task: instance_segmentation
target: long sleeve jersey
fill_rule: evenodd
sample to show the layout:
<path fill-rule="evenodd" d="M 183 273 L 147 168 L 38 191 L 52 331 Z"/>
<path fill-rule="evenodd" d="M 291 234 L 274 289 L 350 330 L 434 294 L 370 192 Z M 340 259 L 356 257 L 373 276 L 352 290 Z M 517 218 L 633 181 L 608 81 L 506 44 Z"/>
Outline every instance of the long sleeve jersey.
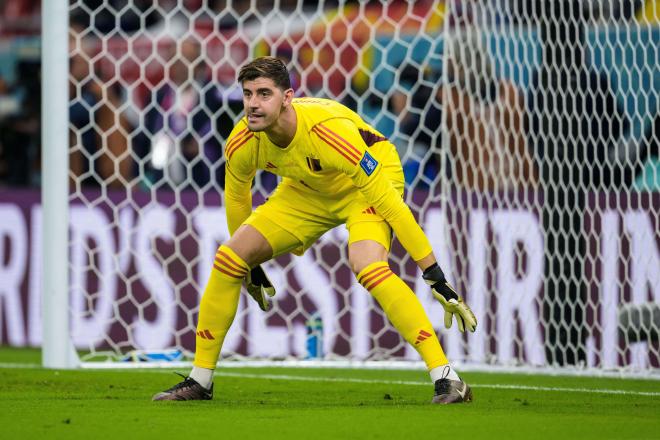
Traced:
<path fill-rule="evenodd" d="M 414 260 L 419 260 L 432 253 L 431 245 L 394 184 L 403 185 L 403 174 L 400 160 L 394 146 L 381 134 L 348 108 L 332 100 L 313 98 L 295 98 L 292 103 L 297 119 L 297 129 L 293 140 L 284 148 L 274 145 L 263 132 L 248 131 L 246 118 L 241 119 L 230 134 L 225 148 L 226 166 L 225 199 L 229 230 L 231 234 L 248 218 L 252 210 L 251 185 L 257 169 L 266 170 L 282 177 L 282 184 L 292 185 L 313 197 L 342 198 L 359 191 L 380 216 L 387 221 L 402 244 Z"/>

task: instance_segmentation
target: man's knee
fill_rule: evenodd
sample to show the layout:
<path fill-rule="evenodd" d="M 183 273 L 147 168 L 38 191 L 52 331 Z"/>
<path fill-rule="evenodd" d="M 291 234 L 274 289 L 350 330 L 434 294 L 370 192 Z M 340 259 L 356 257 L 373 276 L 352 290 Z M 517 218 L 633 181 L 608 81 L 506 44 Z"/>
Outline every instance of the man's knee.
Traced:
<path fill-rule="evenodd" d="M 242 225 L 236 231 L 232 237 L 223 244 L 233 250 L 248 266 L 253 267 L 272 258 L 272 247 L 265 237 L 255 228 L 249 225 Z"/>
<path fill-rule="evenodd" d="M 375 259 L 373 260 L 368 259 L 358 260 L 350 260 L 349 258 L 349 262 L 351 269 L 355 275 L 359 274 L 365 268 L 371 264 L 382 260 Z"/>
<path fill-rule="evenodd" d="M 357 275 L 365 268 L 371 264 L 383 261 L 387 261 L 388 251 L 378 242 L 371 240 L 366 240 L 353 243 L 349 246 L 349 264 L 353 272 Z"/>

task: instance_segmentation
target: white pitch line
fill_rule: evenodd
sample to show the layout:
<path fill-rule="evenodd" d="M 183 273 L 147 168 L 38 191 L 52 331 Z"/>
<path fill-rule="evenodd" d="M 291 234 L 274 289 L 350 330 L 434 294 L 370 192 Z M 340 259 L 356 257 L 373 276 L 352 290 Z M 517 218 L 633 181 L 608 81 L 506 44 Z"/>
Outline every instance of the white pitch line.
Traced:
<path fill-rule="evenodd" d="M 216 371 L 214 376 L 263 379 L 303 381 L 330 382 L 363 383 L 370 384 L 404 385 L 421 386 L 432 386 L 431 382 L 379 380 L 351 378 L 335 378 L 283 375 L 255 374 L 220 371 Z M 660 397 L 660 392 L 648 392 L 623 390 L 601 389 L 557 387 L 551 387 L 520 385 L 498 384 L 488 384 L 470 383 L 471 387 L 477 388 L 508 389 L 534 391 L 568 392 L 622 395 L 634 395 L 643 396 Z"/>
<path fill-rule="evenodd" d="M 350 378 L 337 378 L 304 376 L 259 374 L 230 372 L 216 369 L 215 376 L 260 379 L 327 382 L 363 383 L 370 384 L 400 385 L 421 386 L 432 386 L 430 382 L 412 381 L 381 380 Z M 634 395 L 641 396 L 660 397 L 660 392 L 652 392 L 606 389 L 573 388 L 565 387 L 549 387 L 525 385 L 505 384 L 488 384 L 470 383 L 471 387 L 477 388 L 506 389 L 532 391 L 540 391 L 586 393 L 618 395 Z M 37 364 L 23 363 L 0 363 L 0 368 L 14 369 L 40 369 L 41 365 Z M 116 371 L 136 373 L 134 372 L 142 372 L 149 373 L 156 372 L 169 373 L 169 371 L 161 370 L 126 370 L 120 369 Z"/>
<path fill-rule="evenodd" d="M 43 367 L 39 364 L 33 363 L 0 363 L 0 368 L 9 369 L 40 369 Z"/>

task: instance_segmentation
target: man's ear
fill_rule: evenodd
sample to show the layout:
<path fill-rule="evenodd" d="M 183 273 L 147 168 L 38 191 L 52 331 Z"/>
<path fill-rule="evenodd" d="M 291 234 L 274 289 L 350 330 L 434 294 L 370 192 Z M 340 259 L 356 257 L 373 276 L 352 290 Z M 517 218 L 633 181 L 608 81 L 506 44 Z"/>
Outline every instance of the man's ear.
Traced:
<path fill-rule="evenodd" d="M 290 88 L 284 91 L 284 99 L 283 106 L 287 106 L 291 105 L 292 100 L 294 96 L 294 90 L 291 88 Z"/>

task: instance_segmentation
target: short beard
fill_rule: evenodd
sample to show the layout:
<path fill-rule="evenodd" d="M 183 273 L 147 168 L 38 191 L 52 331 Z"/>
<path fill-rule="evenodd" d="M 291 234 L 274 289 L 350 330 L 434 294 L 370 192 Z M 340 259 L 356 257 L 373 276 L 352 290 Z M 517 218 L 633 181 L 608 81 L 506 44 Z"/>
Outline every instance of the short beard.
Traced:
<path fill-rule="evenodd" d="M 263 127 L 254 129 L 250 128 L 250 127 L 248 123 L 248 128 L 251 132 L 256 133 L 262 132 L 266 130 L 268 127 L 268 125 L 264 126 Z"/>

